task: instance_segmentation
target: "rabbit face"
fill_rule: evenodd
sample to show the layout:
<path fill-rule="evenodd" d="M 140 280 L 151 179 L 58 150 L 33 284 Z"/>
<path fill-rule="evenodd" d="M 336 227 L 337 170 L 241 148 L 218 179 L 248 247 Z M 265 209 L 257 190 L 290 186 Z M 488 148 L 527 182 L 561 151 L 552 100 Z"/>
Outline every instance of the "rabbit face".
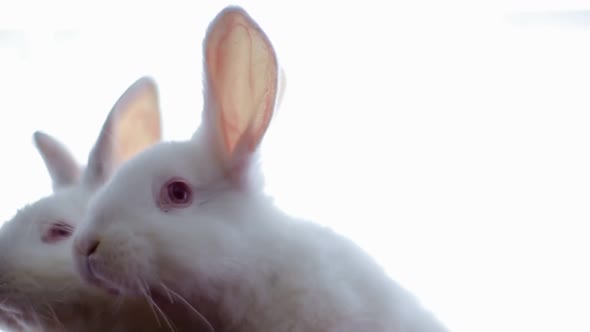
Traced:
<path fill-rule="evenodd" d="M 16 317 L 31 321 L 36 317 L 25 317 L 32 313 L 51 316 L 56 304 L 79 298 L 80 294 L 87 288 L 78 277 L 71 261 L 70 248 L 72 241 L 71 236 L 75 227 L 84 215 L 87 201 L 91 193 L 79 187 L 71 187 L 63 190 L 23 208 L 8 222 L 0 229 L 0 297 L 3 301 L 0 308 L 5 308 L 6 314 L 11 313 Z"/>
<path fill-rule="evenodd" d="M 4 224 L 0 230 L 0 324 L 13 326 L 17 323 L 29 328 L 33 326 L 43 330 L 70 328 L 78 331 L 89 317 L 108 311 L 113 301 L 105 293 L 84 283 L 77 273 L 71 254 L 72 234 L 86 213 L 88 202 L 97 189 L 102 186 L 121 163 L 146 147 L 160 140 L 160 121 L 155 84 L 145 77 L 135 81 L 119 99 L 111 111 L 89 156 L 86 168 L 82 170 L 66 148 L 51 136 L 38 131 L 34 135 L 34 140 L 53 182 L 53 193 L 19 210 L 13 218 Z M 83 323 L 75 328 L 70 323 Z M 137 127 L 137 121 L 144 123 Z"/>

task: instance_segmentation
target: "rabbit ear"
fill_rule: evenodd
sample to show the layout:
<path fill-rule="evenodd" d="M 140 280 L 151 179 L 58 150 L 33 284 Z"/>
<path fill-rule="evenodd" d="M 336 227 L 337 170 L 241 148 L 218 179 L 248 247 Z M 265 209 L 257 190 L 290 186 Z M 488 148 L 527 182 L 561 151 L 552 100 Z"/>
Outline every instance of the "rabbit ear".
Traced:
<path fill-rule="evenodd" d="M 40 131 L 36 131 L 33 135 L 34 142 L 44 162 L 52 181 L 52 186 L 54 192 L 63 187 L 69 186 L 77 183 L 79 179 L 81 171 L 81 168 L 66 147 L 50 135 Z"/>
<path fill-rule="evenodd" d="M 282 67 L 280 68 L 278 94 L 277 101 L 275 107 L 276 109 L 280 108 L 284 95 L 286 88 L 286 83 L 287 83 L 285 70 Z"/>
<path fill-rule="evenodd" d="M 278 69 L 276 56 L 273 47 L 264 32 L 242 8 L 231 6 L 221 11 L 210 25 L 204 42 L 205 78 L 205 108 L 203 112 L 205 131 L 212 140 L 214 150 L 229 174 L 237 172 L 255 151 L 262 139 L 269 125 L 273 112 L 277 94 L 277 81 Z"/>
<path fill-rule="evenodd" d="M 88 164 L 84 176 L 84 181 L 91 185 L 99 185 L 106 181 L 117 167 L 143 150 L 161 140 L 161 120 L 158 91 L 155 83 L 150 77 L 142 77 L 132 84 L 117 101 L 110 112 L 102 128 L 99 136 L 89 156 Z"/>

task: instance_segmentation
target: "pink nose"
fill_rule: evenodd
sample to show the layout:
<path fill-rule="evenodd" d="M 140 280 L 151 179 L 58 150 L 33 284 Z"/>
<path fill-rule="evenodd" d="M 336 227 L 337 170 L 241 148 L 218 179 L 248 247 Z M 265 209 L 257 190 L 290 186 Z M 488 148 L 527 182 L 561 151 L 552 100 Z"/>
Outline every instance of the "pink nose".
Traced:
<path fill-rule="evenodd" d="M 97 238 L 92 240 L 84 241 L 78 241 L 75 245 L 75 246 L 77 253 L 83 256 L 88 257 L 95 253 L 99 246 L 100 242 Z"/>
<path fill-rule="evenodd" d="M 99 240 L 94 240 L 90 242 L 88 247 L 87 248 L 86 256 L 89 256 L 96 252 L 97 248 L 98 249 L 100 242 Z"/>

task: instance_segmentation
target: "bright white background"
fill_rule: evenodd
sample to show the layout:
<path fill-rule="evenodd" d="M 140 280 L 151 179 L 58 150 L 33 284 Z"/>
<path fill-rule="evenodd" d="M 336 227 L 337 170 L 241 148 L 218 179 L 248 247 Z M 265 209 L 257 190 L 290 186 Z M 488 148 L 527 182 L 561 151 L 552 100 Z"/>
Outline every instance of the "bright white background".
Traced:
<path fill-rule="evenodd" d="M 470 1 L 384 1 L 281 2 L 237 1 L 260 23 L 274 43 L 289 80 L 284 102 L 262 147 L 269 193 L 291 214 L 312 218 L 349 236 L 377 258 L 394 278 L 412 291 L 454 331 L 494 332 L 545 331 L 590 332 L 590 230 L 590 29 L 549 19 L 518 26 L 506 24 L 505 10 L 585 9 L 583 1 L 512 1 L 481 3 Z M 63 140 L 83 163 L 109 108 L 128 85 L 142 75 L 151 75 L 159 82 L 166 139 L 187 139 L 199 123 L 201 107 L 201 43 L 207 23 L 227 2 L 108 2 L 95 3 L 58 1 L 52 3 L 0 2 L 0 148 L 1 159 L 0 220 L 8 220 L 19 207 L 51 192 L 49 179 L 30 137 L 39 128 Z"/>

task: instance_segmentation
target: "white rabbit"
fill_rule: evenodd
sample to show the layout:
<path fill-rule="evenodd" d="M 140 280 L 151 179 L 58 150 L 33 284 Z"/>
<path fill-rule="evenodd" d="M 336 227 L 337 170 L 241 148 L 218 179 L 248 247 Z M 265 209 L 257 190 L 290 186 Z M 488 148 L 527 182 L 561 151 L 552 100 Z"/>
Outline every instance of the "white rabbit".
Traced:
<path fill-rule="evenodd" d="M 34 140 L 52 179 L 54 193 L 19 210 L 15 216 L 0 228 L 0 324 L 12 331 L 166 331 L 171 330 L 162 322 L 158 326 L 158 320 L 149 304 L 144 300 L 118 299 L 84 283 L 76 272 L 71 255 L 71 234 L 85 213 L 88 200 L 105 182 L 119 165 L 143 149 L 161 140 L 160 112 L 157 89 L 154 82 L 148 77 L 142 77 L 130 86 L 114 105 L 89 156 L 88 163 L 84 171 L 63 145 L 49 135 L 39 132 L 34 133 Z"/>
<path fill-rule="evenodd" d="M 291 217 L 278 210 L 264 193 L 256 157 L 256 152 L 272 117 L 278 90 L 278 67 L 275 52 L 266 35 L 242 8 L 231 6 L 221 11 L 209 27 L 204 42 L 205 103 L 201 125 L 190 141 L 159 143 L 142 152 L 121 167 L 109 182 L 92 200 L 86 217 L 74 234 L 74 253 L 79 273 L 88 283 L 112 290 L 123 296 L 132 297 L 149 292 L 160 306 L 175 300 L 185 303 L 185 315 L 202 316 L 212 331 L 270 332 L 293 331 L 447 331 L 444 327 L 407 292 L 390 279 L 376 262 L 351 241 L 320 225 Z"/>

